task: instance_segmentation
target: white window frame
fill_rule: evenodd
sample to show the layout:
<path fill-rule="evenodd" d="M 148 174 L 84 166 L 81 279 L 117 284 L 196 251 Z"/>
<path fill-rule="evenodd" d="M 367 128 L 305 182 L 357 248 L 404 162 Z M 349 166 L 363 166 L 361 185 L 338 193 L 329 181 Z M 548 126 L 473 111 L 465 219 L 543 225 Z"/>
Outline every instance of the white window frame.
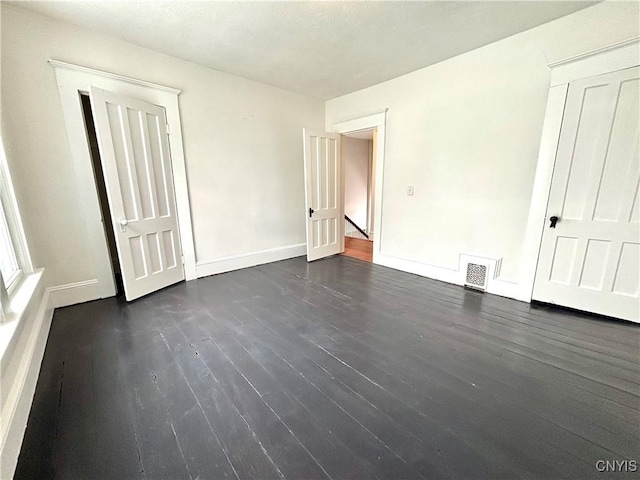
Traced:
<path fill-rule="evenodd" d="M 12 276 L 4 281 L 0 288 L 5 290 L 8 294 L 8 300 L 3 294 L 3 300 L 0 307 L 5 314 L 8 314 L 9 305 L 8 304 L 24 276 L 34 272 L 34 268 L 30 254 L 25 234 L 11 177 L 4 142 L 0 136 L 0 207 L 5 217 L 8 234 L 14 252 L 18 270 L 14 272 Z"/>
<path fill-rule="evenodd" d="M 2 257 L 6 255 L 10 258 L 1 258 L 2 263 L 8 260 L 11 270 L 9 274 L 5 270 L 0 269 L 3 285 L 6 288 L 11 288 L 16 282 L 21 274 L 21 269 L 19 265 L 12 238 L 4 210 L 4 203 L 0 197 L 0 249 Z"/>

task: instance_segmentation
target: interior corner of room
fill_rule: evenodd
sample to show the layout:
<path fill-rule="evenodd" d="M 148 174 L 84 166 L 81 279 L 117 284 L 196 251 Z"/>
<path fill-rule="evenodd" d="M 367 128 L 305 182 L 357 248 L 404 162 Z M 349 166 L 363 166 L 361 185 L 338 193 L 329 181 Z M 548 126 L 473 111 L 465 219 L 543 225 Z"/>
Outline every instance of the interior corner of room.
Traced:
<path fill-rule="evenodd" d="M 274 75 L 279 63 L 250 65 L 243 61 L 206 65 L 206 56 L 196 49 L 180 58 L 173 50 L 134 41 L 125 28 L 107 19 L 94 24 L 87 3 L 78 2 L 78 12 L 48 2 L 0 2 L 2 140 L 0 242 L 13 245 L 10 259 L 2 259 L 4 281 L 0 305 L 1 478 L 13 477 L 54 315 L 69 306 L 115 297 L 134 306 L 165 287 L 248 268 L 306 256 L 308 273 L 332 262 L 363 262 L 352 272 L 393 271 L 380 282 L 397 281 L 411 292 L 411 281 L 395 278 L 397 271 L 444 282 L 445 288 L 473 288 L 466 301 L 495 305 L 492 295 L 519 301 L 518 315 L 539 304 L 594 314 L 600 320 L 639 323 L 640 206 L 639 127 L 640 31 L 638 2 L 584 2 L 580 8 L 558 1 L 554 17 L 479 40 L 465 35 L 443 42 L 434 60 L 364 85 L 355 69 L 338 83 L 330 74 L 304 75 L 303 70 L 314 63 L 308 54 L 289 46 L 301 62 L 287 75 Z M 273 24 L 304 13 L 325 22 L 320 3 L 281 4 Z M 391 12 L 392 4 L 346 3 L 344 15 L 358 8 L 371 18 Z M 252 18 L 247 5 L 218 5 L 231 19 Z M 242 40 L 229 28 L 229 59 L 242 57 Z M 348 63 L 348 52 L 334 51 L 325 61 Z M 516 16 L 517 2 L 504 2 L 505 18 Z M 179 2 L 165 2 L 173 15 L 180 19 Z M 363 76 L 373 75 L 363 62 L 352 60 Z M 438 9 L 456 8 L 466 2 L 447 2 Z M 298 286 L 287 284 L 273 289 L 286 293 Z M 266 15 L 273 3 L 253 6 Z M 307 274 L 295 263 L 290 276 Z M 391 59 L 379 69 L 391 73 Z"/>

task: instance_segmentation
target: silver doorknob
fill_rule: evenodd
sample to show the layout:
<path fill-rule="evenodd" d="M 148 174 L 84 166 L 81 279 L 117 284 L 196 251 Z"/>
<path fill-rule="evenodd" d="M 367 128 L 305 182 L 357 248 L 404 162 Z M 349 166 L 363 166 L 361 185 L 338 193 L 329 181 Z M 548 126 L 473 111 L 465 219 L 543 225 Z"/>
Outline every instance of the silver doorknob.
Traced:
<path fill-rule="evenodd" d="M 121 219 L 119 223 L 120 223 L 120 225 L 124 227 L 128 225 L 129 221 L 126 219 Z"/>

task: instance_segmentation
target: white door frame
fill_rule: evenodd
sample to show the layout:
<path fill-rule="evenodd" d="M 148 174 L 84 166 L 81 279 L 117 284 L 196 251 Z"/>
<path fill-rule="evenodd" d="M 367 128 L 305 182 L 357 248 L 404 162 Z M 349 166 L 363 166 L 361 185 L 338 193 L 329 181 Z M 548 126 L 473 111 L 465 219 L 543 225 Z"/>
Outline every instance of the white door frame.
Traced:
<path fill-rule="evenodd" d="M 551 72 L 551 81 L 546 110 L 528 220 L 520 263 L 520 283 L 516 298 L 528 302 L 532 300 L 536 271 L 540 252 L 553 173 L 569 84 L 572 81 L 613 72 L 640 65 L 640 42 L 637 37 L 608 47 L 550 64 Z"/>
<path fill-rule="evenodd" d="M 385 111 L 333 124 L 332 131 L 341 134 L 376 128 L 377 132 L 377 142 L 375 156 L 375 168 L 374 177 L 375 183 L 373 187 L 374 197 L 374 212 L 372 225 L 369 227 L 374 231 L 373 240 L 373 263 L 378 264 L 380 263 L 382 221 L 382 206 L 385 141 L 386 115 L 387 109 Z M 344 202 L 344 174 L 341 190 L 342 201 Z"/>
<path fill-rule="evenodd" d="M 91 86 L 133 97 L 165 108 L 170 129 L 170 149 L 176 200 L 178 220 L 186 280 L 196 279 L 196 264 L 181 127 L 178 103 L 178 96 L 181 90 L 98 70 L 53 60 L 48 60 L 55 70 L 65 123 L 69 141 L 76 179 L 78 198 L 89 238 L 91 255 L 96 278 L 81 282 L 86 288 L 86 296 L 82 301 L 113 296 L 116 292 L 114 279 L 105 231 L 103 223 L 98 194 L 94 179 L 94 173 L 81 102 L 80 93 L 88 93 Z"/>

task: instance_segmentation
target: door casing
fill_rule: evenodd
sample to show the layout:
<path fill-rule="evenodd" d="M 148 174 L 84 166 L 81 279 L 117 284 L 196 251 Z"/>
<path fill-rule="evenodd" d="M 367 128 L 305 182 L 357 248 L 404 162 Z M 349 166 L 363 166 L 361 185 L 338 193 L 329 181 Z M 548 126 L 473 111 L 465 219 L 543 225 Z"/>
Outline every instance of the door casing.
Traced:
<path fill-rule="evenodd" d="M 387 109 L 385 111 L 333 124 L 332 131 L 341 134 L 364 130 L 372 129 L 376 129 L 376 147 L 374 152 L 375 157 L 373 190 L 374 194 L 373 216 L 372 223 L 370 227 L 373 231 L 373 254 L 372 263 L 380 264 L 381 246 L 382 216 L 383 182 L 385 141 L 386 119 Z M 341 199 L 344 204 L 344 180 L 341 189 Z"/>
<path fill-rule="evenodd" d="M 580 79 L 610 73 L 639 65 L 638 50 L 640 42 L 637 38 L 594 51 L 586 53 L 557 62 L 549 64 L 551 71 L 551 81 L 541 139 L 529 213 L 519 268 L 519 284 L 513 292 L 513 298 L 527 302 L 531 302 L 544 229 L 546 228 L 546 215 L 558 144 L 568 90 L 569 82 Z"/>
<path fill-rule="evenodd" d="M 88 94 L 91 86 L 137 98 L 165 108 L 170 129 L 170 142 L 171 164 L 173 169 L 178 221 L 186 281 L 196 279 L 196 262 L 187 185 L 187 180 L 178 103 L 179 90 L 169 87 L 54 60 L 48 62 L 54 67 L 72 156 L 76 182 L 84 188 L 78 189 L 79 201 L 85 223 L 96 278 L 82 281 L 83 287 L 71 300 L 75 303 L 109 297 L 115 295 L 115 286 L 106 237 L 102 221 L 97 189 L 95 185 L 89 145 L 85 130 L 80 94 Z"/>
<path fill-rule="evenodd" d="M 637 82 L 640 68 L 634 67 L 575 81 L 570 84 L 554 170 L 546 215 L 547 223 L 543 233 L 533 294 L 534 300 L 554 303 L 638 322 L 638 300 L 629 297 L 629 292 L 616 291 L 617 280 L 637 278 L 638 273 L 623 273 L 619 270 L 624 263 L 633 270 L 632 263 L 621 262 L 625 244 L 638 244 L 638 227 L 630 218 L 637 189 L 637 175 L 630 170 L 621 170 L 609 162 L 631 162 L 623 168 L 637 169 L 637 159 L 633 156 L 609 154 L 612 148 L 633 148 L 637 134 L 637 119 L 626 103 L 620 103 L 624 91 L 631 96 L 638 86 L 622 91 L 624 83 Z M 615 172 L 628 177 L 620 183 L 603 182 Z M 574 250 L 573 254 L 556 255 L 561 245 Z M 612 198 L 610 194 L 626 189 L 622 197 Z M 554 214 L 559 225 L 549 224 L 549 220 Z M 587 96 L 587 91 L 597 91 L 595 99 Z"/>

